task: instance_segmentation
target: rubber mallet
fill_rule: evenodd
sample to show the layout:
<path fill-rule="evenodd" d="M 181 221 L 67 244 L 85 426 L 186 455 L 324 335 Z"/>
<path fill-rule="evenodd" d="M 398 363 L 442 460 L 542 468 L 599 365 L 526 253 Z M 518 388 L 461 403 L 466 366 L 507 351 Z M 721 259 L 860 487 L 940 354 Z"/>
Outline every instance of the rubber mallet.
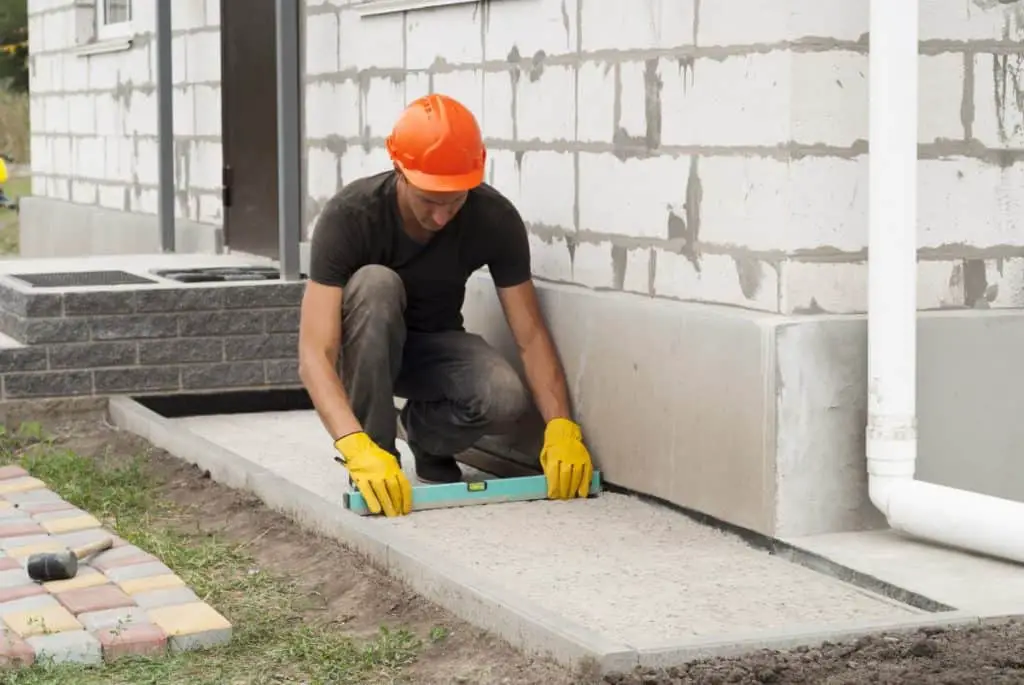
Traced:
<path fill-rule="evenodd" d="M 108 538 L 73 549 L 59 552 L 37 553 L 30 556 L 27 565 L 27 573 L 31 579 L 40 583 L 70 579 L 76 576 L 80 560 L 97 553 L 109 549 L 113 546 L 113 538 Z"/>

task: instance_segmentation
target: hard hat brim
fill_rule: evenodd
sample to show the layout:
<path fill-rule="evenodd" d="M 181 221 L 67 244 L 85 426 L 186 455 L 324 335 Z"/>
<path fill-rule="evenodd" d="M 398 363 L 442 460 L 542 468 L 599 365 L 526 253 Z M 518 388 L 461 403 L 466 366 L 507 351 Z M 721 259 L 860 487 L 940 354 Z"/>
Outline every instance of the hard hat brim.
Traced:
<path fill-rule="evenodd" d="M 398 164 L 409 183 L 418 189 L 429 192 L 457 192 L 470 190 L 480 185 L 484 179 L 484 172 L 483 168 L 465 174 L 453 175 L 434 175 L 408 169 Z"/>

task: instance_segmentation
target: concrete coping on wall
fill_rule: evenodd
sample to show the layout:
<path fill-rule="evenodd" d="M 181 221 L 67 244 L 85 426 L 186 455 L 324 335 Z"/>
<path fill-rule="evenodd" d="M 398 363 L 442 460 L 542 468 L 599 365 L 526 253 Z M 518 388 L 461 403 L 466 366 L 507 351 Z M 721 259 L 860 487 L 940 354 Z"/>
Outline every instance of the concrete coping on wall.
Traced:
<path fill-rule="evenodd" d="M 462 619 L 503 638 L 524 652 L 549 658 L 568 666 L 604 673 L 629 671 L 637 667 L 667 667 L 705 658 L 735 656 L 764 649 L 786 649 L 852 639 L 872 634 L 913 632 L 922 628 L 953 627 L 989 621 L 993 618 L 958 610 L 919 613 L 909 618 L 791 626 L 780 629 L 696 638 L 640 649 L 628 644 L 608 639 L 569 618 L 559 615 L 520 595 L 509 592 L 487 578 L 432 552 L 403 534 L 373 525 L 373 521 L 346 511 L 340 502 L 333 502 L 274 473 L 236 453 L 191 432 L 126 396 L 111 397 L 108 406 L 110 420 L 119 428 L 138 435 L 163 450 L 208 472 L 212 479 L 231 488 L 250 492 L 272 509 L 289 516 L 304 527 L 338 541 L 364 556 L 368 562 Z"/>

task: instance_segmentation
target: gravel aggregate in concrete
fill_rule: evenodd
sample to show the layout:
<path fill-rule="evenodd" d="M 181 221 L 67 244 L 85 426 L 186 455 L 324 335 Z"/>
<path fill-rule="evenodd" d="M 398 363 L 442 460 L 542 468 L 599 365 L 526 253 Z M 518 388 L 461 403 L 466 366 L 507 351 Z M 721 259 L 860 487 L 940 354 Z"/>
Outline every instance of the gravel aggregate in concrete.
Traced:
<path fill-rule="evenodd" d="M 516 503 L 419 512 L 401 519 L 378 521 L 381 526 L 397 529 L 423 546 L 503 584 L 506 588 L 609 638 L 643 649 L 689 639 L 820 624 L 910 618 L 920 612 L 753 548 L 734 537 L 698 523 L 674 511 L 631 497 L 607 492 L 590 501 Z M 320 495 L 339 498 L 348 486 L 345 471 L 333 461 L 334 448 L 314 412 L 271 412 L 257 414 L 179 418 L 176 423 Z"/>

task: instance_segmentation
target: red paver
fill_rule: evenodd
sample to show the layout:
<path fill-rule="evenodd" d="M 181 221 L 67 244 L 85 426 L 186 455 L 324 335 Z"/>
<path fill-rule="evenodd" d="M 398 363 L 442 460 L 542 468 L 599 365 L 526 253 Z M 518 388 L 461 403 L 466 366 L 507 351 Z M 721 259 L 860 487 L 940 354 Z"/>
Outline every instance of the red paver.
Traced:
<path fill-rule="evenodd" d="M 0 629 L 0 667 L 27 667 L 33 665 L 35 661 L 35 653 L 31 646 L 14 632 L 6 629 Z"/>
<path fill-rule="evenodd" d="M 98 630 L 94 633 L 101 644 L 104 660 L 111 661 L 128 655 L 161 656 L 167 651 L 167 638 L 162 629 L 152 623 L 138 623 L 115 628 Z"/>
<path fill-rule="evenodd" d="M 17 569 L 22 568 L 22 566 L 17 559 L 10 557 L 0 557 L 0 572 L 9 570 L 13 570 Z"/>
<path fill-rule="evenodd" d="M 25 512 L 31 515 L 59 511 L 77 508 L 72 504 L 63 500 L 58 502 L 53 501 L 33 502 L 27 502 L 16 505 L 17 509 Z"/>
<path fill-rule="evenodd" d="M 14 520 L 16 521 L 0 522 L 0 538 L 7 538 L 20 537 L 32 535 L 39 535 L 46 534 L 46 530 L 42 528 L 39 524 L 29 520 L 22 521 Z"/>
<path fill-rule="evenodd" d="M 72 613 L 76 615 L 81 613 L 92 612 L 135 605 L 133 599 L 117 586 L 112 584 L 105 584 L 96 586 L 77 589 L 59 593 L 54 596 Z"/>
<path fill-rule="evenodd" d="M 31 596 L 46 594 L 46 590 L 40 583 L 26 583 L 28 584 L 5 588 L 0 588 L 0 604 Z"/>
<path fill-rule="evenodd" d="M 30 476 L 29 472 L 20 466 L 12 465 L 0 467 L 0 480 L 4 480 L 19 477 Z"/>

